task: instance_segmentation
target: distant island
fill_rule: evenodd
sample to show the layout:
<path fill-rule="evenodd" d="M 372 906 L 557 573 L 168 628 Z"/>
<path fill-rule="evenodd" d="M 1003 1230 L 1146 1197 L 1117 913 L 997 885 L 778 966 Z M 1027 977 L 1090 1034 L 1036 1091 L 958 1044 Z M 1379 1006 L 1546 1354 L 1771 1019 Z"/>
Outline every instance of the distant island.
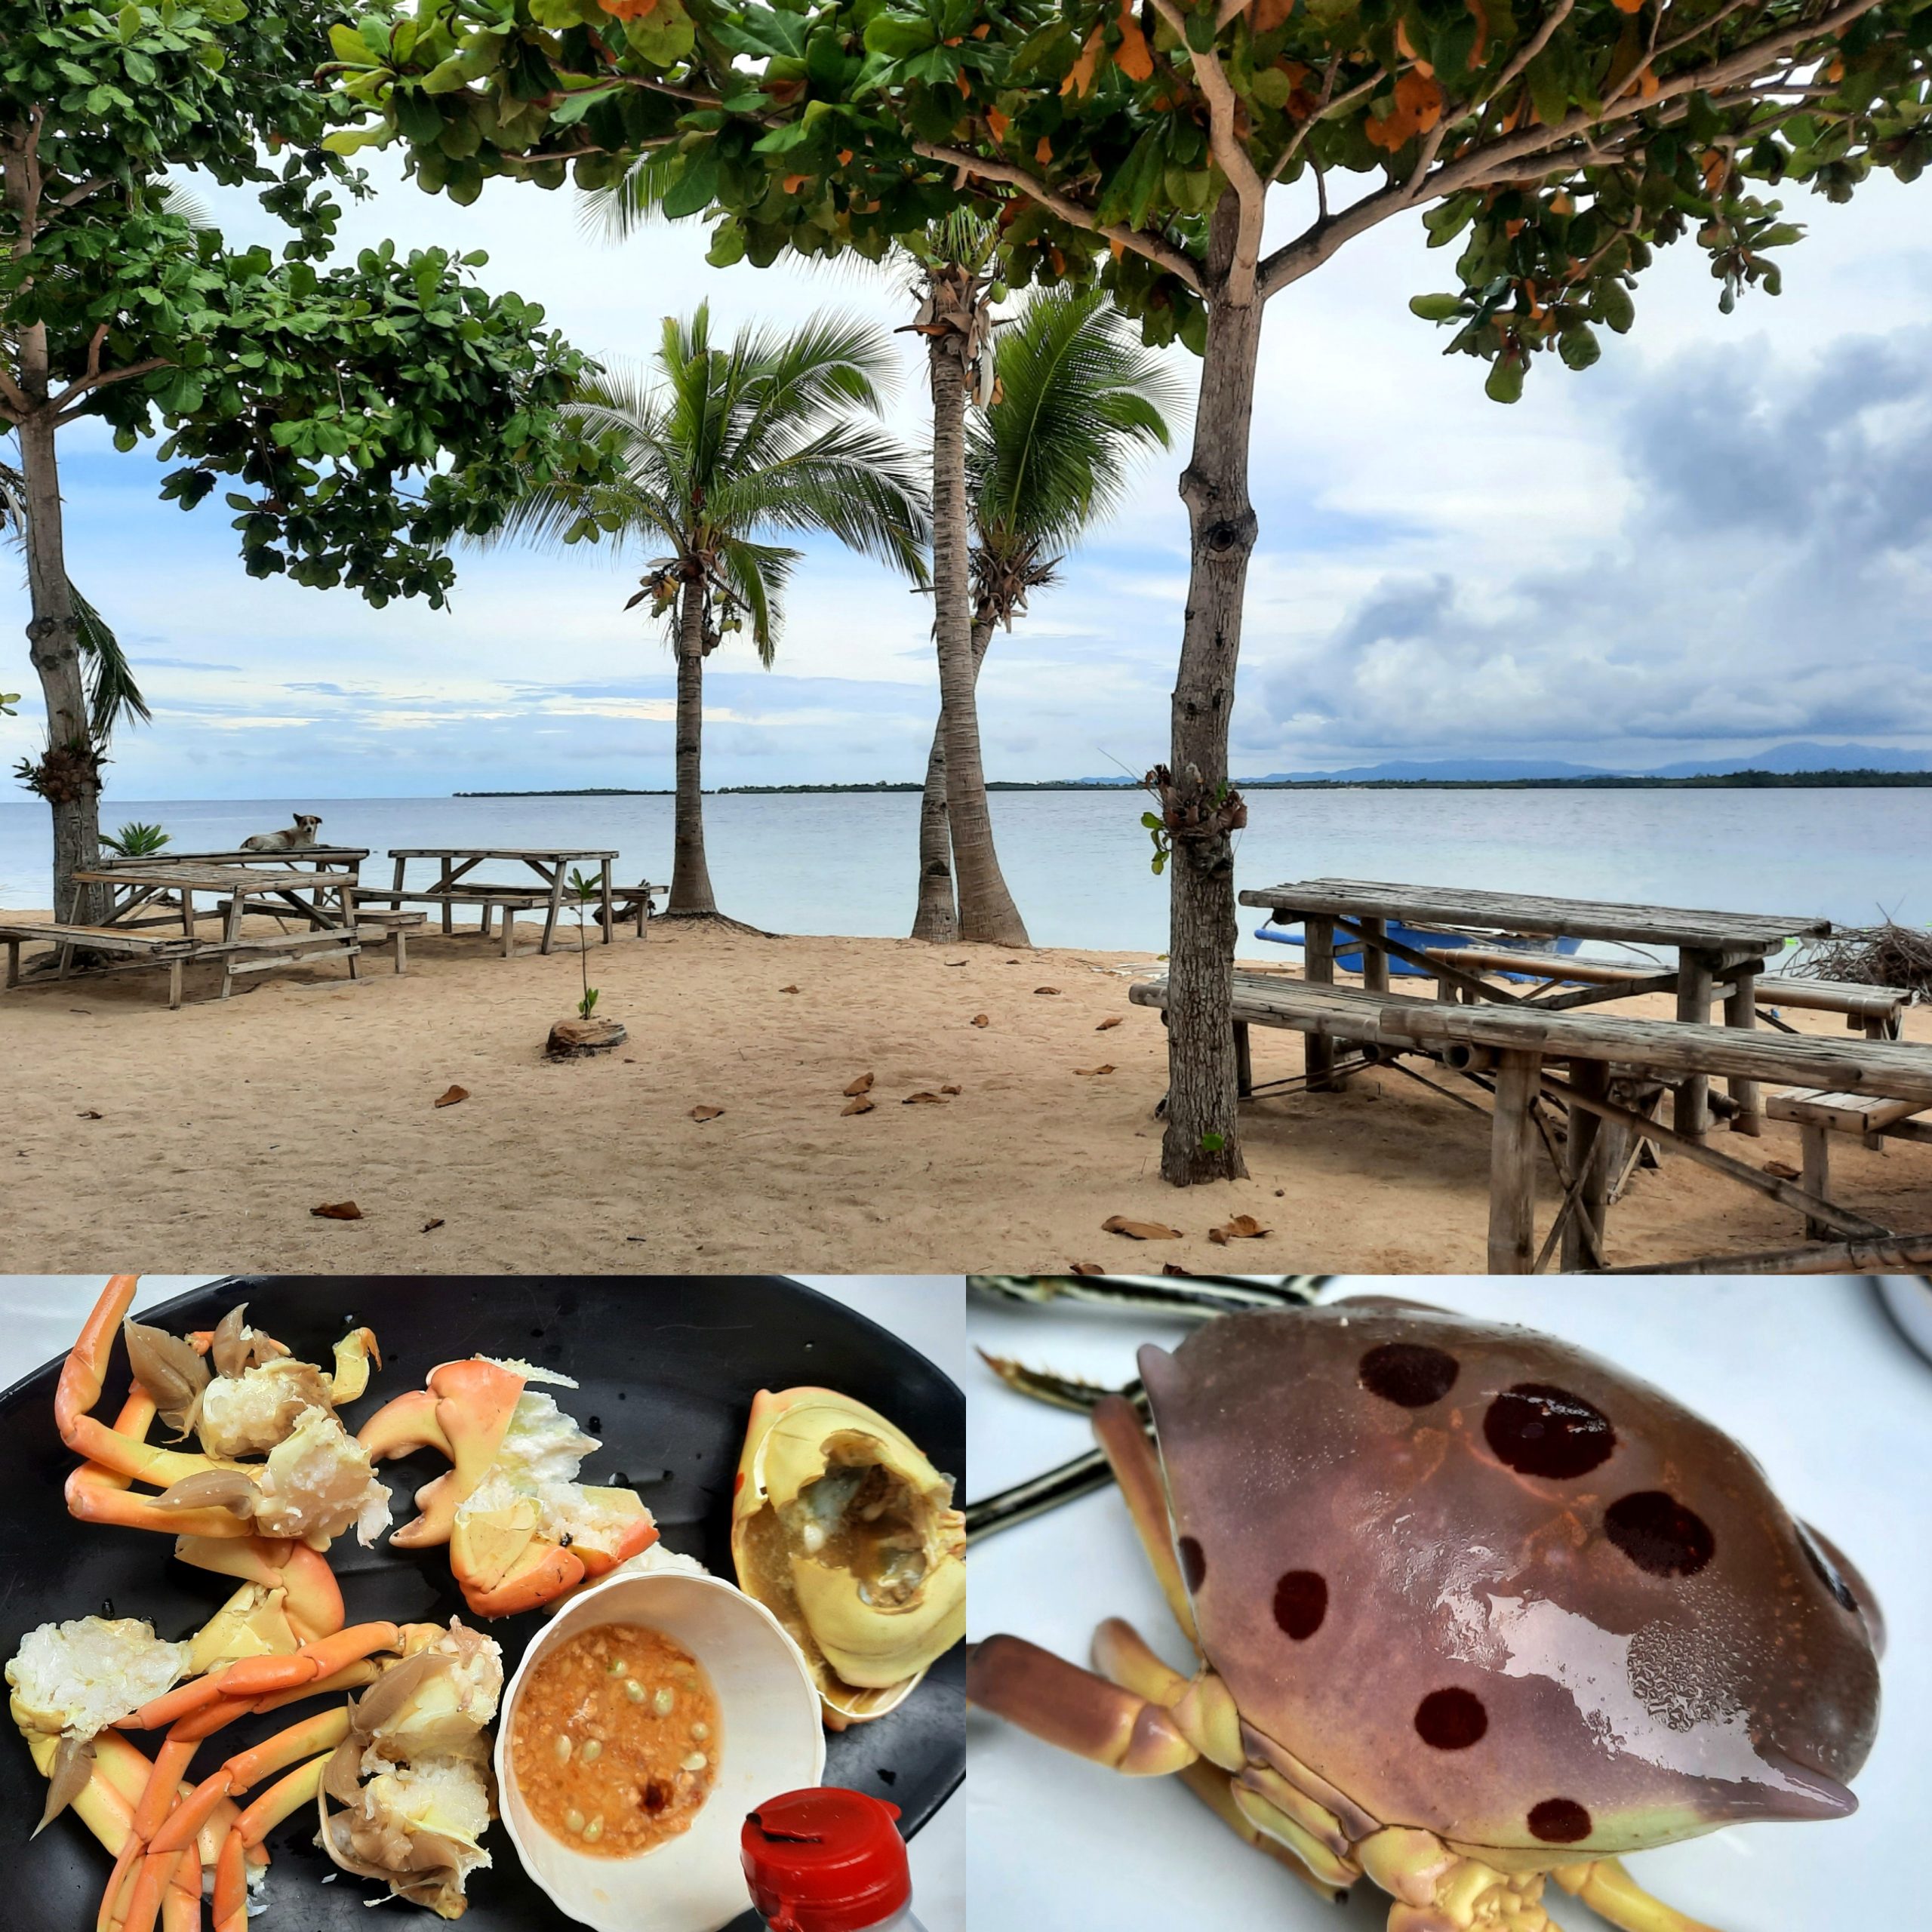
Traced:
<path fill-rule="evenodd" d="M 1752 769 L 1685 776 L 1594 773 L 1581 775 L 1470 778 L 1295 777 L 1281 774 L 1235 780 L 1241 790 L 1423 789 L 1488 790 L 1839 788 L 1909 788 L 1932 786 L 1932 771 L 1860 768 L 1786 771 Z M 921 792 L 924 786 L 916 782 L 876 780 L 866 783 L 743 785 L 706 788 L 710 795 L 798 795 Z M 674 795 L 669 789 L 659 788 L 578 787 L 512 791 L 461 791 L 451 795 L 466 799 Z M 1096 778 L 1031 781 L 987 780 L 989 792 L 1138 791 L 1140 785 L 1131 779 Z"/>

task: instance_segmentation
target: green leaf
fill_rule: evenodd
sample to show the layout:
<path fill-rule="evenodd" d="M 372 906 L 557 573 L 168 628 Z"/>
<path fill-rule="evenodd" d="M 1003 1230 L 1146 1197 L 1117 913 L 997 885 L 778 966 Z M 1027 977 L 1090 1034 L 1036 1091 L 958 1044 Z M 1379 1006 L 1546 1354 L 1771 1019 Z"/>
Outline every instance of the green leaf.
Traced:
<path fill-rule="evenodd" d="M 666 193 L 660 205 L 661 211 L 669 218 L 676 219 L 700 213 L 716 199 L 720 177 L 720 158 L 715 146 L 708 143 L 694 154 L 687 155 L 681 174 Z"/>
<path fill-rule="evenodd" d="M 1439 324 L 1457 319 L 1469 312 L 1469 306 L 1462 295 L 1445 293 L 1420 295 L 1412 297 L 1408 305 L 1411 312 L 1422 320 Z"/>
<path fill-rule="evenodd" d="M 1558 338 L 1558 352 L 1566 367 L 1578 371 L 1593 365 L 1601 357 L 1601 346 L 1594 333 L 1586 323 L 1577 322 L 1563 330 Z"/>
<path fill-rule="evenodd" d="M 1521 355 L 1510 354 L 1498 357 L 1492 365 L 1484 385 L 1484 393 L 1494 401 L 1506 405 L 1515 403 L 1522 394 L 1526 368 L 1526 358 Z"/>

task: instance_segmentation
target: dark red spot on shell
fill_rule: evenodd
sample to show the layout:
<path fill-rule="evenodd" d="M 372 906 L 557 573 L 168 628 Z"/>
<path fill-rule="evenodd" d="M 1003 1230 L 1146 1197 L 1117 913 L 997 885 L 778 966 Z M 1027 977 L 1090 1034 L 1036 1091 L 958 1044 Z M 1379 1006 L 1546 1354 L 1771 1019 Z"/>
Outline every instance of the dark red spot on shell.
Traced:
<path fill-rule="evenodd" d="M 1178 1540 L 1178 1552 L 1183 1580 L 1190 1594 L 1198 1590 L 1206 1574 L 1204 1553 L 1199 1542 L 1192 1536 L 1183 1535 Z"/>
<path fill-rule="evenodd" d="M 1325 1618 L 1328 1595 L 1325 1580 L 1317 1572 L 1299 1570 L 1286 1572 L 1277 1582 L 1272 1611 L 1277 1624 L 1288 1637 L 1297 1641 L 1306 1641 L 1320 1628 Z"/>
<path fill-rule="evenodd" d="M 1682 1577 L 1695 1574 L 1708 1564 L 1715 1551 L 1714 1534 L 1700 1516 L 1663 1491 L 1634 1491 L 1612 1504 L 1605 1512 L 1605 1530 L 1613 1543 L 1639 1568 L 1660 1577 Z"/>
<path fill-rule="evenodd" d="M 1552 1385 L 1526 1383 L 1515 1385 L 1495 1398 L 1484 1417 L 1484 1432 L 1491 1448 L 1502 1462 L 1519 1473 L 1551 1479 L 1571 1479 L 1589 1472 L 1607 1460 L 1616 1447 L 1616 1432 L 1608 1419 L 1586 1400 Z"/>
<path fill-rule="evenodd" d="M 1445 1396 L 1458 1377 L 1460 1366 L 1455 1358 L 1441 1349 L 1424 1344 L 1392 1343 L 1374 1346 L 1363 1355 L 1358 1371 L 1361 1386 L 1371 1393 L 1396 1405 L 1412 1409 L 1428 1406 Z"/>
<path fill-rule="evenodd" d="M 1531 1834 L 1542 1841 L 1556 1844 L 1572 1844 L 1588 1838 L 1592 1827 L 1589 1812 L 1583 1805 L 1567 1798 L 1552 1798 L 1540 1801 L 1529 1812 L 1527 1821 Z"/>
<path fill-rule="evenodd" d="M 1472 1747 L 1486 1734 L 1488 1720 L 1481 1699 L 1466 1690 L 1454 1687 L 1435 1690 L 1426 1695 L 1418 1706 L 1414 1718 L 1415 1729 L 1426 1744 L 1447 1752 Z"/>
<path fill-rule="evenodd" d="M 1856 1614 L 1859 1610 L 1858 1600 L 1849 1585 L 1804 1523 L 1796 1524 L 1800 1545 L 1812 1569 L 1844 1609 Z"/>

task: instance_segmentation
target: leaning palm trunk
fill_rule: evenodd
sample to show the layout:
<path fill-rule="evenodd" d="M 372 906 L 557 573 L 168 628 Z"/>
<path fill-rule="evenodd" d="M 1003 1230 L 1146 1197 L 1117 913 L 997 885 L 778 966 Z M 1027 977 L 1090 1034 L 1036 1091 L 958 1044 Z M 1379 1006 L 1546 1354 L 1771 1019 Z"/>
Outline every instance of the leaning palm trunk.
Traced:
<path fill-rule="evenodd" d="M 941 334 L 929 343 L 929 365 L 934 408 L 933 476 L 934 624 L 945 740 L 945 783 L 958 908 L 958 937 L 961 940 L 1010 946 L 1028 945 L 1026 930 L 1000 872 L 985 789 L 975 699 L 965 469 L 964 371 L 960 337 Z"/>
<path fill-rule="evenodd" d="M 75 886 L 74 875 L 98 862 L 100 760 L 93 739 L 79 643 L 79 617 L 66 574 L 54 418 L 45 408 L 45 365 L 44 331 L 37 325 L 23 332 L 20 360 L 29 395 L 43 408 L 17 426 L 26 501 L 24 521 L 31 614 L 28 629 L 30 660 L 39 678 L 47 715 L 47 749 L 30 781 L 48 801 L 53 819 L 52 903 L 56 918 L 88 921 L 95 909 L 94 891 Z"/>
<path fill-rule="evenodd" d="M 666 914 L 709 915 L 717 911 L 706 857 L 701 769 L 705 586 L 702 581 L 688 578 L 682 586 L 676 644 L 675 785 L 673 872 Z"/>
<path fill-rule="evenodd" d="M 950 820 L 946 798 L 946 720 L 943 709 L 935 725 L 921 799 L 919 838 L 920 872 L 918 903 L 912 937 L 938 943 L 952 943 L 960 935 L 953 878 Z M 973 666 L 975 684 L 995 626 L 991 614 L 976 613 L 972 626 Z"/>

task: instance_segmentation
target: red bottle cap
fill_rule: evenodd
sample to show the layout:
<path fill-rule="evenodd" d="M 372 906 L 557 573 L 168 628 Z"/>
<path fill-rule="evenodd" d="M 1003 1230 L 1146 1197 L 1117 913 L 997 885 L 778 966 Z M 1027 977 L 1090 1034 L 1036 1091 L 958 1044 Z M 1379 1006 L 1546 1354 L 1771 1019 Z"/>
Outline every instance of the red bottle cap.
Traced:
<path fill-rule="evenodd" d="M 896 1827 L 897 1806 L 836 1786 L 797 1790 L 767 1801 L 749 1814 L 741 1832 L 741 1862 L 756 1906 L 777 1932 L 862 1932 L 891 1918 L 909 1903 L 912 1888 L 905 1844 Z"/>

